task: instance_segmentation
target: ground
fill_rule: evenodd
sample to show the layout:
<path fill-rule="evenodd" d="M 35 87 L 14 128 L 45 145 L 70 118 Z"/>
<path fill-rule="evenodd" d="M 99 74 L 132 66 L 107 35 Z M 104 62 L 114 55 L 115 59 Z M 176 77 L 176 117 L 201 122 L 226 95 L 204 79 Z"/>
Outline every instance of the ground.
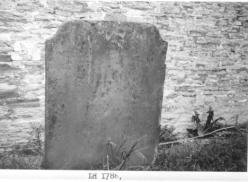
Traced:
<path fill-rule="evenodd" d="M 180 143 L 164 145 L 159 147 L 156 155 L 156 159 L 151 166 L 126 166 L 121 169 L 128 170 L 143 170 L 176 171 L 247 171 L 247 130 L 244 128 L 237 128 L 230 131 L 221 132 L 213 136 L 207 138 L 190 140 Z M 15 145 L 0 154 L 0 169 L 41 169 L 42 158 L 44 154 L 42 140 L 39 139 L 40 135 L 38 134 L 41 130 L 34 129 L 33 137 L 31 139 L 27 144 L 23 146 Z M 161 130 L 160 141 L 170 141 L 176 139 L 171 130 L 167 128 Z M 105 169 L 103 164 L 94 169 Z M 116 169 L 117 166 L 114 166 L 110 169 Z"/>

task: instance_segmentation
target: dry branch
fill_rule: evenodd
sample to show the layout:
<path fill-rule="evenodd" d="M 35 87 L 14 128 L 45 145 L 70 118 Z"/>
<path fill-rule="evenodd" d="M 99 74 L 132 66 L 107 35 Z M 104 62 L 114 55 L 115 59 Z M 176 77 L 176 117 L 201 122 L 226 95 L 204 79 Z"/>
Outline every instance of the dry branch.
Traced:
<path fill-rule="evenodd" d="M 133 152 L 135 148 L 138 143 L 138 141 L 136 141 L 131 147 L 122 161 L 120 165 L 119 165 L 115 168 L 113 169 L 116 170 L 121 170 L 125 165 L 132 152 Z"/>
<path fill-rule="evenodd" d="M 235 126 L 231 126 L 229 127 L 221 128 L 205 134 L 203 135 L 190 138 L 182 139 L 174 141 L 160 143 L 159 146 L 167 145 L 171 144 L 180 143 L 186 142 L 185 141 L 194 139 L 201 138 L 208 136 L 221 131 L 230 129 L 235 128 L 237 127 Z"/>

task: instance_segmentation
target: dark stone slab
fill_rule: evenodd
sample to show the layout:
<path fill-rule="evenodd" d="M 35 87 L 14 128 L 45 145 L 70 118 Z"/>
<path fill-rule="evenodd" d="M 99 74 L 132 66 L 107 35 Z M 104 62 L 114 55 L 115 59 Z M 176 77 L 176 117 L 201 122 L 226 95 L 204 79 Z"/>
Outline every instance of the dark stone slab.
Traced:
<path fill-rule="evenodd" d="M 47 41 L 45 50 L 46 70 L 46 116 L 45 157 L 43 164 L 44 168 L 59 169 L 92 169 L 105 162 L 108 154 L 110 163 L 114 161 L 113 156 L 121 160 L 121 154 L 125 154 L 137 142 L 135 148 L 126 165 L 148 164 L 153 160 L 155 148 L 158 142 L 159 128 L 165 72 L 165 57 L 168 44 L 162 40 L 157 29 L 153 26 L 148 24 L 124 23 L 105 21 L 73 21 L 63 25 L 52 39 Z M 117 154 L 110 154 L 110 148 Z M 124 143 L 118 152 L 118 147 Z"/>

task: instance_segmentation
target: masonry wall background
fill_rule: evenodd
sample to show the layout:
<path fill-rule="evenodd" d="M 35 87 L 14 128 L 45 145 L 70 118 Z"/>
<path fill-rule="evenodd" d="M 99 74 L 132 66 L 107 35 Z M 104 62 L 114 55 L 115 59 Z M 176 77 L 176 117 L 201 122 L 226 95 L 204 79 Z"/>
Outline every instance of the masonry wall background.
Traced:
<path fill-rule="evenodd" d="M 4 145 L 17 142 L 21 142 L 27 139 L 31 123 L 35 122 L 44 123 L 44 76 L 45 72 L 44 65 L 44 42 L 55 34 L 58 27 L 65 21 L 79 19 L 110 20 L 144 22 L 153 24 L 158 28 L 163 39 L 169 43 L 166 61 L 167 67 L 161 124 L 175 127 L 177 132 L 185 131 L 185 128 L 191 125 L 191 116 L 194 110 L 198 110 L 202 114 L 201 116 L 205 121 L 207 108 L 211 105 L 215 111 L 216 117 L 221 116 L 225 118 L 227 123 L 232 123 L 236 121 L 238 115 L 239 122 L 246 122 L 248 111 L 248 11 L 248 3 L 216 3 L 196 2 L 192 3 L 166 2 L 86 2 L 78 0 L 1 0 L 0 5 L 0 144 Z"/>

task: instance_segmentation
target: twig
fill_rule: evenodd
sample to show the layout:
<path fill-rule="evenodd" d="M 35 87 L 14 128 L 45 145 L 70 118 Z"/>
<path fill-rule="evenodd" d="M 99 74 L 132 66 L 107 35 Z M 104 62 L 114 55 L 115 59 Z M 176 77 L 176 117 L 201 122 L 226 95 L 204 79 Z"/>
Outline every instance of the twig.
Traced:
<path fill-rule="evenodd" d="M 132 152 L 133 152 L 136 145 L 137 145 L 138 141 L 136 141 L 131 147 L 129 151 L 127 153 L 125 157 L 122 161 L 120 165 L 115 168 L 114 170 L 121 170 L 125 164 L 127 160 L 130 156 Z"/>
<path fill-rule="evenodd" d="M 167 145 L 172 144 L 185 142 L 185 141 L 199 138 L 203 138 L 203 137 L 211 135 L 220 131 L 231 129 L 237 127 L 235 126 L 231 126 L 229 127 L 221 128 L 208 133 L 204 135 L 194 137 L 190 138 L 182 139 L 174 141 L 159 143 L 159 146 Z"/>
<path fill-rule="evenodd" d="M 107 153 L 107 170 L 109 170 L 109 155 Z"/>
<path fill-rule="evenodd" d="M 218 129 L 206 134 L 201 136 L 197 136 L 196 138 L 200 138 L 206 136 L 211 135 L 220 131 L 226 130 L 234 128 L 236 128 L 236 126 L 229 126 L 231 127 L 222 128 Z"/>

